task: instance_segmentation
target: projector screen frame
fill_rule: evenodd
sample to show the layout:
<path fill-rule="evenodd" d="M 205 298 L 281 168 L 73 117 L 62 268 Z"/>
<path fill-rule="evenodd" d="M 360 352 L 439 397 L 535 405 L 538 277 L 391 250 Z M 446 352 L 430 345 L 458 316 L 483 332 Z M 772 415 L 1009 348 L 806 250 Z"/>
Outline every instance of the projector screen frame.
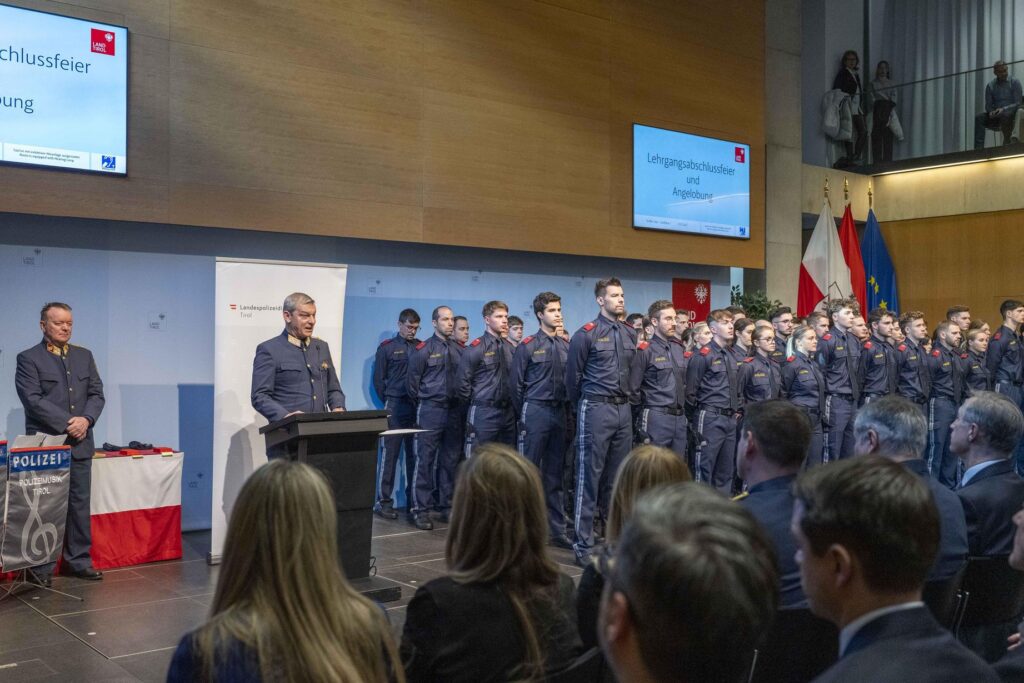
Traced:
<path fill-rule="evenodd" d="M 32 12 L 88 23 L 92 23 L 124 30 L 126 38 L 125 55 L 125 115 L 124 120 L 125 142 L 125 162 L 127 167 L 131 142 L 130 114 L 131 110 L 131 56 L 130 52 L 131 38 L 131 32 L 128 26 L 116 23 L 87 19 L 51 11 L 13 5 L 8 2 L 0 1 L 0 6 L 21 11 Z M 106 177 L 123 180 L 129 178 L 129 171 L 119 172 L 110 172 L 31 163 L 0 160 L 0 167 L 7 168 L 20 168 L 34 170 L 41 170 Z"/>
<path fill-rule="evenodd" d="M 641 226 L 636 225 L 636 130 L 637 126 L 673 133 L 677 133 L 746 147 L 747 157 L 745 162 L 748 166 L 747 177 L 748 217 L 750 217 L 752 195 L 751 190 L 751 160 L 750 156 L 754 147 L 748 142 L 730 139 L 666 127 L 661 125 L 654 125 L 633 120 L 630 124 L 630 156 L 631 160 L 630 213 L 630 222 L 633 229 L 693 237 L 704 237 L 718 239 L 727 239 L 748 242 L 753 239 L 753 224 L 746 225 L 748 234 L 745 236 L 724 235 Z"/>

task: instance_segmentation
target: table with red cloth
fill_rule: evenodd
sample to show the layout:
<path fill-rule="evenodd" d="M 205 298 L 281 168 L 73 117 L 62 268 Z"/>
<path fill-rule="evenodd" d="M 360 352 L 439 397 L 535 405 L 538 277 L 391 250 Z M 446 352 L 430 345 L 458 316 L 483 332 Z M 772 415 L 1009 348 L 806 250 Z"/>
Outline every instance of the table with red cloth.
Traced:
<path fill-rule="evenodd" d="M 98 452 L 93 459 L 90 502 L 92 539 L 91 557 L 95 568 L 106 569 L 179 558 L 182 554 L 181 515 L 181 482 L 184 453 L 157 449 L 145 451 Z"/>

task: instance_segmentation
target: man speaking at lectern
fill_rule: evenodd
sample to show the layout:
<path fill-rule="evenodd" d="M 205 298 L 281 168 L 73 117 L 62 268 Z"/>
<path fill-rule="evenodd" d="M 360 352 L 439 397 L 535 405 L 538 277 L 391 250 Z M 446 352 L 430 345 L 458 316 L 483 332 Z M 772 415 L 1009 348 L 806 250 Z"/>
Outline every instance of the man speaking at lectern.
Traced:
<path fill-rule="evenodd" d="M 283 305 L 284 330 L 280 335 L 258 345 L 253 364 L 251 399 L 253 407 L 271 422 L 299 413 L 340 412 L 345 410 L 345 398 L 326 342 L 312 336 L 316 320 L 316 308 L 314 300 L 306 294 L 297 291 L 285 298 Z M 276 448 L 268 450 L 268 458 L 284 457 L 285 451 Z"/>

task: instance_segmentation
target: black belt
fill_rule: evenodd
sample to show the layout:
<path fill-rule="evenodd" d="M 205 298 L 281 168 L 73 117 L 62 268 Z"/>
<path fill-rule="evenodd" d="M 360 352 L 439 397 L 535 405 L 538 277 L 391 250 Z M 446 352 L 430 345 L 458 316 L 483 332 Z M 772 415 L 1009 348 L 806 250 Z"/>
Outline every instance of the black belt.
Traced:
<path fill-rule="evenodd" d="M 925 398 L 921 397 L 922 398 L 917 398 L 909 399 L 914 403 L 922 405 L 927 403 L 929 399 Z"/>
<path fill-rule="evenodd" d="M 821 420 L 821 415 L 818 409 L 814 408 L 814 409 L 802 406 L 796 406 L 805 412 L 808 416 L 815 420 Z"/>
<path fill-rule="evenodd" d="M 730 417 L 736 415 L 739 411 L 728 409 L 720 408 L 712 406 L 699 406 L 699 410 L 703 410 L 718 415 Z"/>
<path fill-rule="evenodd" d="M 439 399 L 431 398 L 425 398 L 418 401 L 421 403 L 429 403 L 441 405 L 448 407 L 450 399 L 444 398 Z"/>
<path fill-rule="evenodd" d="M 583 397 L 587 401 L 598 403 L 604 403 L 620 405 L 626 404 L 629 400 L 625 397 L 621 396 L 608 396 L 588 394 Z"/>
<path fill-rule="evenodd" d="M 996 384 L 1010 384 L 1014 386 L 1021 387 L 1024 383 L 1019 381 L 1005 380 L 996 380 Z"/>
<path fill-rule="evenodd" d="M 473 406 L 487 407 L 502 408 L 508 407 L 512 404 L 507 400 L 488 401 L 484 400 L 475 400 L 471 402 Z"/>
<path fill-rule="evenodd" d="M 666 413 L 670 415 L 676 416 L 680 416 L 684 414 L 684 410 L 681 408 L 673 406 L 644 406 L 645 409 L 657 411 Z"/>
<path fill-rule="evenodd" d="M 536 399 L 528 398 L 524 403 L 530 403 L 537 404 L 550 407 L 561 407 L 566 404 L 566 400 L 558 400 Z"/>
<path fill-rule="evenodd" d="M 839 394 L 832 393 L 830 394 L 826 394 L 830 397 L 848 402 L 853 402 L 853 398 L 851 395 Z"/>

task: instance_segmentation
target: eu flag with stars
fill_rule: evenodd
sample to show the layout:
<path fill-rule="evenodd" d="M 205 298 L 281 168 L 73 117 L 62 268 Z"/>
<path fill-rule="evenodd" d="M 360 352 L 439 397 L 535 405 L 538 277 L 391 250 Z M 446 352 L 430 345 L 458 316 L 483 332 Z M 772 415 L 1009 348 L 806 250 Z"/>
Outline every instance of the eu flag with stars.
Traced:
<path fill-rule="evenodd" d="M 861 249 L 865 272 L 868 309 L 882 308 L 899 313 L 899 305 L 895 270 L 881 232 L 879 224 L 873 210 L 869 210 L 867 221 L 861 244 Z"/>

